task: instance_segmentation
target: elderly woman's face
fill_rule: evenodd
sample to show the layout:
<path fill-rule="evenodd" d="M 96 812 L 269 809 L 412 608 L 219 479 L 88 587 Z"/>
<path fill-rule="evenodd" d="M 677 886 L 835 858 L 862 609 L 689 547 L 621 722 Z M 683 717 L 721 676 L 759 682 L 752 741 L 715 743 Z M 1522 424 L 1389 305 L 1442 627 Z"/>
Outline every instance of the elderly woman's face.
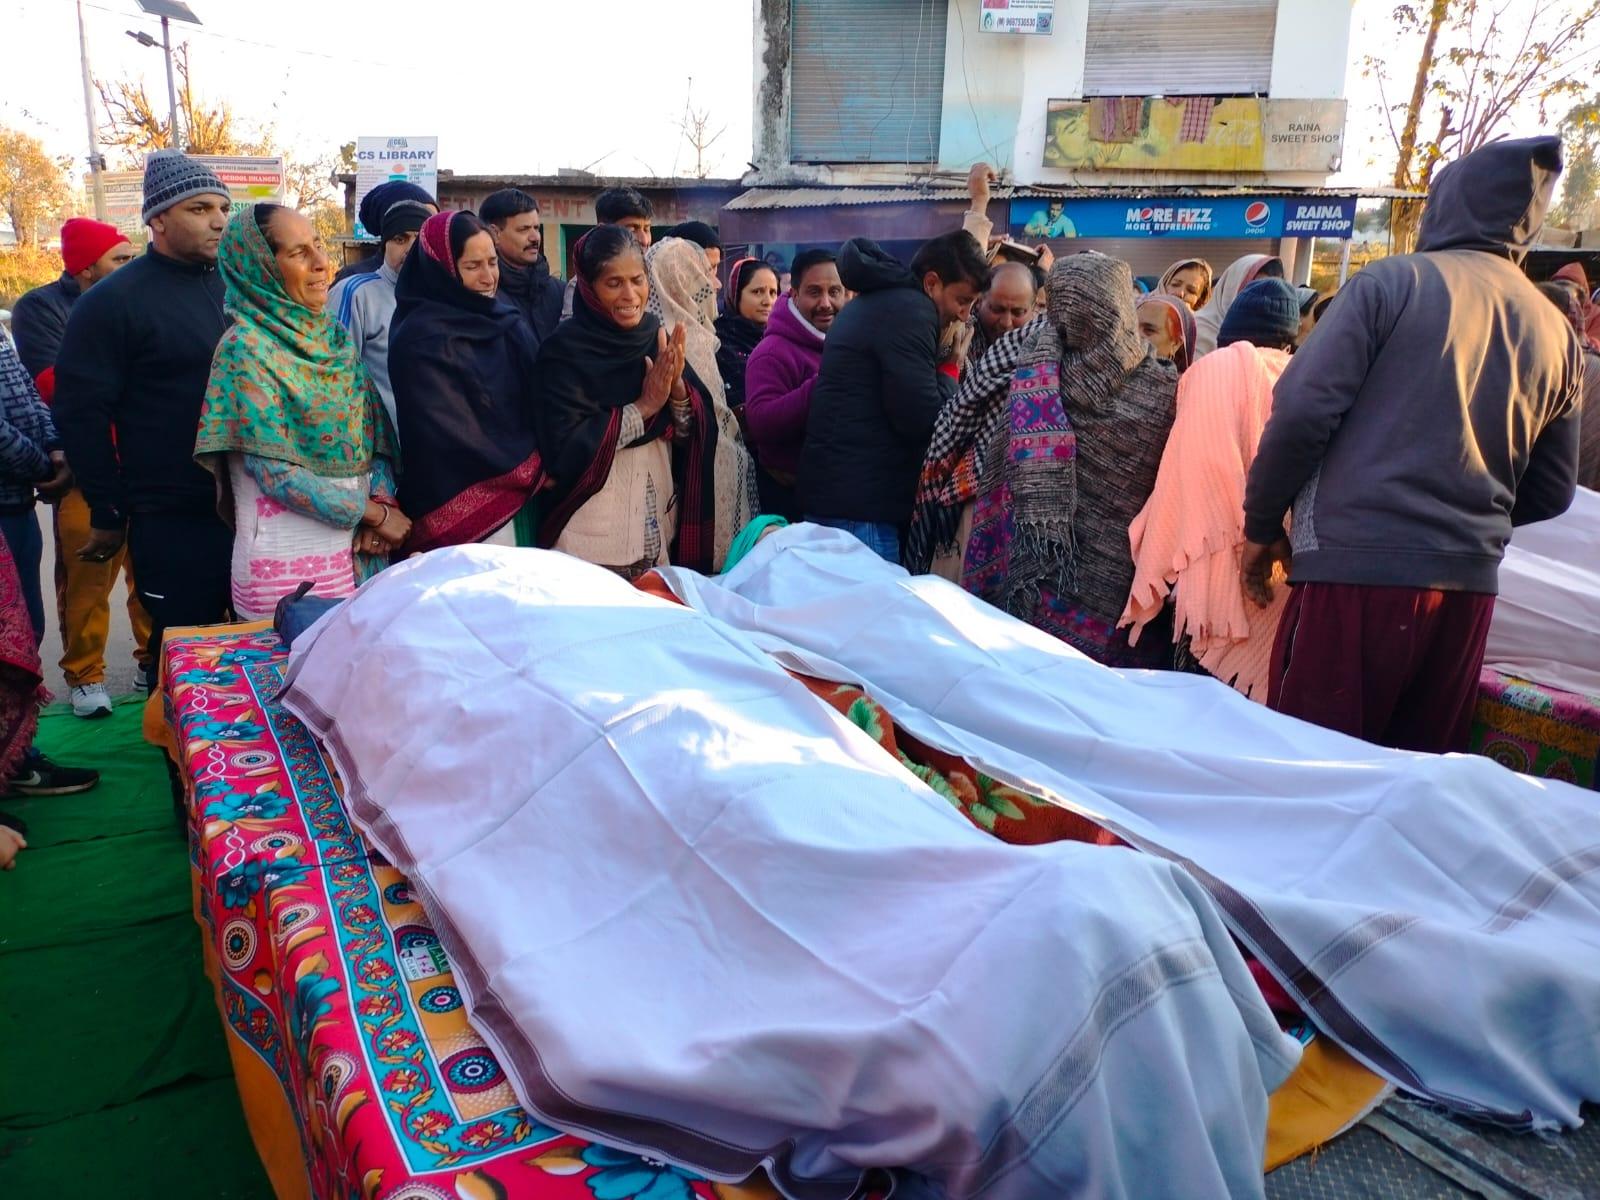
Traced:
<path fill-rule="evenodd" d="M 277 268 L 291 301 L 319 313 L 325 306 L 333 273 L 332 266 L 321 239 L 312 223 L 303 215 L 291 209 L 282 209 L 272 215 L 269 225 Z"/>
<path fill-rule="evenodd" d="M 469 290 L 488 297 L 494 296 L 498 288 L 499 266 L 495 244 L 489 232 L 485 230 L 474 234 L 467 239 L 456 262 L 456 271 L 463 285 Z"/>
<path fill-rule="evenodd" d="M 1198 266 L 1188 266 L 1174 273 L 1168 284 L 1168 292 L 1182 300 L 1184 304 L 1192 310 L 1198 307 L 1205 288 L 1205 273 Z"/>
<path fill-rule="evenodd" d="M 1159 358 L 1172 360 L 1178 352 L 1178 342 L 1171 334 L 1168 309 L 1164 303 L 1147 301 L 1137 306 L 1137 319 L 1139 335 L 1152 347 Z"/>
<path fill-rule="evenodd" d="M 643 256 L 636 247 L 630 247 L 603 264 L 590 285 L 603 312 L 616 325 L 624 329 L 636 327 L 643 318 L 649 293 L 648 280 Z"/>

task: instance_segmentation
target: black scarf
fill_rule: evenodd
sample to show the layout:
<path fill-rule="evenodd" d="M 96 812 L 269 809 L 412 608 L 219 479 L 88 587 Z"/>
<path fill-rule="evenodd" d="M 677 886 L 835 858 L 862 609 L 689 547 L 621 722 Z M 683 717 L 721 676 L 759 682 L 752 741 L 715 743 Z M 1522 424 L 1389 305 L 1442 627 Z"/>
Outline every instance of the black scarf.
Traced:
<path fill-rule="evenodd" d="M 560 283 L 553 280 L 547 258 L 542 253 L 531 267 L 516 266 L 501 257 L 499 294 L 523 314 L 535 334 L 536 342 L 541 343 L 553 333 L 560 319 L 565 290 Z"/>
<path fill-rule="evenodd" d="M 715 328 L 719 341 L 717 360 L 729 406 L 739 413 L 745 400 L 745 376 L 749 357 L 766 332 L 766 327 L 736 313 L 725 312 L 715 320 Z"/>
<path fill-rule="evenodd" d="M 397 305 L 389 337 L 390 373 L 402 446 L 412 447 L 398 493 L 402 509 L 414 521 L 409 551 L 480 541 L 512 518 L 543 481 L 529 391 L 536 351 L 533 335 L 517 311 L 502 299 L 470 291 L 443 265 L 424 253 L 420 240 L 407 255 L 396 286 Z"/>
<path fill-rule="evenodd" d="M 562 323 L 540 349 L 532 394 L 541 443 L 551 448 L 544 466 L 553 481 L 552 501 L 539 530 L 539 545 L 553 547 L 571 516 L 606 483 L 617 450 L 645 444 L 666 434 L 671 423 L 670 404 L 649 421 L 641 439 L 619 446 L 621 410 L 640 397 L 646 372 L 644 358 L 658 355 L 659 318 L 647 312 L 633 329 L 622 329 L 589 305 L 581 287 L 575 291 L 572 318 Z M 688 444 L 674 442 L 673 472 L 679 500 L 677 530 L 670 556 L 673 562 L 707 572 L 711 570 L 714 499 L 711 475 L 717 431 L 705 387 L 686 364 L 683 375 L 695 405 L 694 435 Z"/>

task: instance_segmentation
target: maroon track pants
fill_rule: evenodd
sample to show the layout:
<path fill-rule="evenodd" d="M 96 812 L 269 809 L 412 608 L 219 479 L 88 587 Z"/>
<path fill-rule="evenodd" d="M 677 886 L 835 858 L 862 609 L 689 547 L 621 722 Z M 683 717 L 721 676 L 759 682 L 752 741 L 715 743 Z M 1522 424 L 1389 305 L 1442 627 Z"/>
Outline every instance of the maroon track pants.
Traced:
<path fill-rule="evenodd" d="M 1275 640 L 1271 664 L 1268 705 L 1275 710 L 1385 746 L 1435 753 L 1466 750 L 1495 599 L 1491 594 L 1309 582 L 1294 587 Z"/>

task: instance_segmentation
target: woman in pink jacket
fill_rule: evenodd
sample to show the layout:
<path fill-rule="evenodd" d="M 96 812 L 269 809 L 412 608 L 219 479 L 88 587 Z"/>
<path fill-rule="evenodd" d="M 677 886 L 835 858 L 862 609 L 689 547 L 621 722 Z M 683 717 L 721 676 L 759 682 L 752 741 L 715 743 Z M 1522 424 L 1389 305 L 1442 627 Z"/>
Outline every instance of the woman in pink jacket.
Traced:
<path fill-rule="evenodd" d="M 744 416 L 751 446 L 757 460 L 761 511 L 797 521 L 802 518 L 795 487 L 813 387 L 820 369 L 825 335 L 847 298 L 831 250 L 806 250 L 797 255 L 791 267 L 791 290 L 779 298 L 771 313 L 766 334 L 749 357 L 746 375 Z"/>

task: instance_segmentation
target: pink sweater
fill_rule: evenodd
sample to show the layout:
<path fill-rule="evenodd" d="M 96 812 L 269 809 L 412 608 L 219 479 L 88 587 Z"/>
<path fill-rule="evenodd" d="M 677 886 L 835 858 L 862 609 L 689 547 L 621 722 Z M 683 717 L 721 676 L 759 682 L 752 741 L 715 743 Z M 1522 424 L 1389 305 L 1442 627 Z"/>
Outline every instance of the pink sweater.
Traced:
<path fill-rule="evenodd" d="M 1208 672 L 1255 700 L 1265 703 L 1272 643 L 1289 593 L 1282 567 L 1275 570 L 1273 602 L 1263 610 L 1244 598 L 1239 578 L 1245 482 L 1272 405 L 1274 386 L 1291 359 L 1286 352 L 1237 343 L 1200 358 L 1179 380 L 1176 415 L 1151 496 L 1129 529 L 1136 574 L 1120 624 L 1133 626 L 1129 643 L 1135 643 L 1144 625 L 1159 613 L 1170 588 L 1174 588 L 1175 635 L 1190 634 L 1192 651 Z"/>
<path fill-rule="evenodd" d="M 765 468 L 791 476 L 797 474 L 807 426 L 812 390 L 819 373 L 824 342 L 822 335 L 803 323 L 792 308 L 790 295 L 781 295 L 770 315 L 766 334 L 749 357 L 746 374 L 745 422 L 758 459 Z"/>

